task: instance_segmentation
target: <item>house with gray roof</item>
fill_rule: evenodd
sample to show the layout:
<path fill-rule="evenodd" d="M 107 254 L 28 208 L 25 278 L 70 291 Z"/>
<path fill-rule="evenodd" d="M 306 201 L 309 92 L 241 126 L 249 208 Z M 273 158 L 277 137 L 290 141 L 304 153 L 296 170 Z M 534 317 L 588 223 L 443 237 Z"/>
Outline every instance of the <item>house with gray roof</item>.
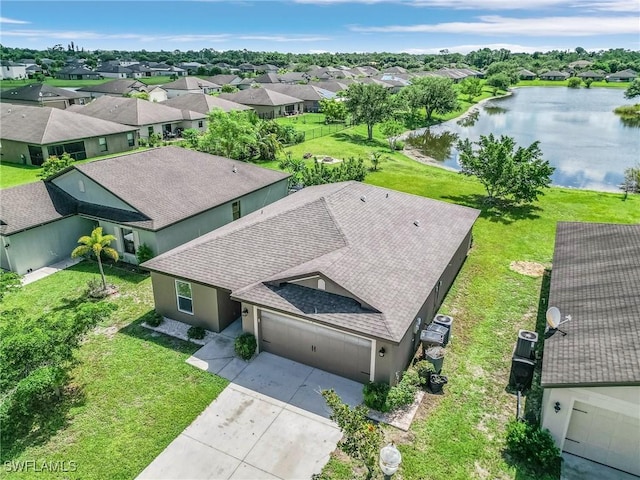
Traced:
<path fill-rule="evenodd" d="M 519 79 L 522 80 L 535 80 L 537 75 L 533 72 L 529 70 L 522 68 L 517 73 Z"/>
<path fill-rule="evenodd" d="M 104 64 L 96 67 L 96 72 L 100 74 L 103 78 L 118 78 L 122 79 L 127 78 L 133 78 L 133 69 L 117 64 Z"/>
<path fill-rule="evenodd" d="M 543 389 L 542 426 L 550 431 L 558 447 L 566 452 L 640 477 L 640 321 L 640 224 L 611 224 L 560 222 L 557 226 L 548 304 L 559 309 L 563 325 L 551 335 L 545 335 L 541 382 Z"/>
<path fill-rule="evenodd" d="M 588 70 L 575 75 L 579 78 L 583 80 L 587 80 L 600 81 L 604 79 L 605 75 L 601 72 L 590 70 Z"/>
<path fill-rule="evenodd" d="M 638 75 L 634 70 L 630 69 L 626 69 L 621 71 L 610 74 L 605 78 L 609 82 L 630 82 L 634 80 Z"/>
<path fill-rule="evenodd" d="M 14 79 L 27 78 L 27 74 L 26 70 L 27 66 L 23 63 L 19 63 L 6 60 L 0 60 L 0 79 Z"/>
<path fill-rule="evenodd" d="M 225 158 L 175 147 L 164 147 L 73 166 L 45 180 L 0 191 L 0 240 L 5 247 L 2 251 L 2 268 L 23 274 L 69 257 L 80 236 L 88 234 L 96 226 L 103 226 L 103 231 L 116 237 L 115 248 L 124 262 L 137 263 L 136 252 L 143 243 L 156 254 L 164 252 L 259 209 L 285 196 L 288 189 L 288 174 Z"/>
<path fill-rule="evenodd" d="M 135 127 L 141 138 L 146 138 L 155 133 L 164 136 L 172 136 L 185 129 L 195 128 L 203 131 L 206 127 L 206 114 L 174 108 L 161 103 L 157 103 L 137 98 L 103 96 L 86 105 L 70 107 L 76 113 Z"/>
<path fill-rule="evenodd" d="M 105 95 L 114 96 L 122 96 L 127 94 L 145 92 L 149 92 L 149 87 L 145 84 L 135 79 L 115 79 L 101 84 L 82 87 L 77 90 L 78 92 L 87 93 L 89 94 L 91 98 L 97 98 Z"/>
<path fill-rule="evenodd" d="M 207 77 L 206 80 L 219 85 L 229 85 L 236 86 L 243 80 L 239 76 L 232 74 L 219 74 L 209 77 Z"/>
<path fill-rule="evenodd" d="M 0 102 L 10 103 L 19 105 L 40 106 L 45 106 L 62 109 L 65 109 L 71 105 L 78 104 L 82 105 L 90 100 L 90 96 L 84 93 L 56 87 L 47 84 L 39 83 L 33 83 L 20 87 L 3 90 L 0 90 Z"/>
<path fill-rule="evenodd" d="M 542 80 L 561 81 L 566 80 L 570 77 L 569 73 L 560 71 L 555 71 L 551 70 L 553 71 L 548 71 L 539 75 L 539 78 Z"/>
<path fill-rule="evenodd" d="M 232 111 L 253 110 L 250 106 L 243 105 L 226 99 L 200 93 L 193 93 L 172 98 L 161 103 L 164 105 L 183 110 L 198 112 L 206 115 L 211 111 L 215 109 L 220 109 L 226 112 Z"/>
<path fill-rule="evenodd" d="M 263 84 L 264 88 L 273 91 L 303 100 L 303 106 L 304 112 L 319 112 L 319 102 L 323 99 L 331 99 L 336 97 L 336 93 L 317 85 L 299 84 L 284 84 L 278 83 L 276 84 Z"/>
<path fill-rule="evenodd" d="M 302 99 L 281 93 L 265 88 L 250 88 L 234 93 L 222 93 L 218 97 L 252 107 L 256 112 L 260 118 L 269 119 L 302 113 L 304 109 L 304 102 Z"/>
<path fill-rule="evenodd" d="M 59 79 L 68 80 L 98 80 L 102 78 L 100 74 L 80 64 L 70 64 L 55 73 L 55 78 Z"/>
<path fill-rule="evenodd" d="M 1 147 L 0 151 L 2 162 L 18 163 L 26 165 L 41 165 L 49 156 L 67 153 L 75 160 L 81 160 L 107 154 L 123 152 L 136 148 L 137 144 L 136 128 L 118 123 L 85 116 L 71 111 L 48 107 L 39 107 L 1 103 L 0 108 L 0 122 L 2 126 L 0 130 Z"/>
<path fill-rule="evenodd" d="M 356 182 L 345 182 L 305 188 L 238 220 L 142 264 L 151 271 L 156 310 L 166 317 L 220 331 L 241 316 L 243 330 L 256 336 L 259 350 L 274 353 L 364 383 L 371 381 L 395 382 L 412 358 L 419 344 L 419 333 L 433 318 L 465 259 L 471 243 L 471 229 L 479 214 L 477 210 Z"/>
<path fill-rule="evenodd" d="M 162 85 L 163 89 L 167 91 L 167 95 L 169 99 L 182 95 L 193 93 L 202 93 L 207 94 L 219 92 L 222 86 L 197 77 L 182 77 L 172 82 Z"/>

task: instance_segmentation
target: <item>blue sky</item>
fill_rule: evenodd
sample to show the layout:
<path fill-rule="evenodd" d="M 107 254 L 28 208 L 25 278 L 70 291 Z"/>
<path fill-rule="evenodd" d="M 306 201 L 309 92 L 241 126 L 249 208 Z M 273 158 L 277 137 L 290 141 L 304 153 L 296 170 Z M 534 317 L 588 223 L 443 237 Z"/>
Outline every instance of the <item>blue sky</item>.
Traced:
<path fill-rule="evenodd" d="M 88 50 L 199 50 L 210 47 L 219 50 L 239 49 L 303 53 L 312 52 L 382 52 L 436 53 L 443 49 L 463 53 L 485 47 L 528 52 L 556 49 L 571 50 L 579 46 L 589 50 L 616 48 L 640 50 L 640 0 L 378 0 L 186 1 L 99 1 L 87 0 L 71 2 L 53 1 L 3 1 L 0 12 L 0 42 L 4 46 L 43 49 L 72 41 Z"/>

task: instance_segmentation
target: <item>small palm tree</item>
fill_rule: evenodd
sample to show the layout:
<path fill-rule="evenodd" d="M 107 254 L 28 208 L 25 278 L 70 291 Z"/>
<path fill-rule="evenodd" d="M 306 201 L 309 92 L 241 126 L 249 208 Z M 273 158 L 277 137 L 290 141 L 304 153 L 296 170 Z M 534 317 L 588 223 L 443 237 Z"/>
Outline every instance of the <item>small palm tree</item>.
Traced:
<path fill-rule="evenodd" d="M 101 260 L 101 254 L 104 254 L 116 261 L 118 260 L 119 256 L 116 250 L 108 246 L 113 241 L 117 239 L 112 235 L 103 235 L 102 231 L 103 231 L 102 227 L 97 227 L 92 231 L 91 236 L 83 236 L 79 238 L 78 243 L 81 244 L 72 251 L 71 256 L 73 258 L 89 255 L 92 253 L 96 258 L 98 263 L 102 281 L 103 289 L 107 289 L 106 281 Z"/>

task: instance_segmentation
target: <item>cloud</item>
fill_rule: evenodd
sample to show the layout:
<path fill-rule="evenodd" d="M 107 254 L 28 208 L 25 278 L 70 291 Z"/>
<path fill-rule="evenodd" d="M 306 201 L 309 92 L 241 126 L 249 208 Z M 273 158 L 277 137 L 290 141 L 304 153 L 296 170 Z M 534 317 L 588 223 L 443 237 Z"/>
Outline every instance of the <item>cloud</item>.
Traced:
<path fill-rule="evenodd" d="M 20 20 L 12 19 L 4 17 L 0 17 L 0 24 L 28 24 L 31 22 Z"/>
<path fill-rule="evenodd" d="M 587 17 L 583 16 L 567 17 L 519 18 L 513 18 L 498 16 L 480 16 L 477 22 L 452 22 L 432 24 L 374 26 L 365 26 L 353 25 L 349 27 L 353 32 L 374 33 L 447 33 L 471 35 L 516 35 L 536 37 L 563 36 L 573 37 L 603 35 L 638 34 L 638 18 L 634 16 L 600 17 Z"/>

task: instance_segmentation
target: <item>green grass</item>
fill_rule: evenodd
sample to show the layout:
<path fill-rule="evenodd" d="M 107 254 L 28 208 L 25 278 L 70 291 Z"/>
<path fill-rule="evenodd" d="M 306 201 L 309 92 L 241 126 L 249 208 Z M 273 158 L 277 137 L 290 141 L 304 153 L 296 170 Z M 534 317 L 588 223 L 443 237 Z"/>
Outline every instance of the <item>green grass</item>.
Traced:
<path fill-rule="evenodd" d="M 38 174 L 42 171 L 42 168 L 37 166 L 23 165 L 11 163 L 0 163 L 0 189 L 2 189 L 18 185 L 35 182 L 39 180 Z M 149 149 L 145 147 L 139 147 L 138 149 L 129 151 L 95 157 L 75 162 L 73 164 L 79 164 L 86 163 L 121 155 L 141 151 Z"/>
<path fill-rule="evenodd" d="M 52 86 L 61 87 L 81 87 L 98 85 L 114 79 L 109 78 L 97 80 L 65 80 L 46 77 L 44 83 Z M 34 83 L 39 83 L 34 79 L 27 79 L 23 80 L 0 80 L 0 88 L 5 89 L 14 88 Z"/>
<path fill-rule="evenodd" d="M 145 77 L 138 79 L 140 81 L 148 85 L 154 85 L 170 83 L 170 82 L 175 81 L 169 76 L 155 76 L 151 77 Z"/>
<path fill-rule="evenodd" d="M 197 349 L 196 345 L 153 333 L 141 326 L 144 318 L 151 314 L 153 306 L 150 277 L 112 267 L 106 267 L 108 281 L 117 285 L 120 293 L 118 297 L 109 300 L 118 306 L 111 319 L 90 333 L 78 353 L 79 364 L 73 369 L 71 386 L 58 413 L 42 432 L 36 432 L 19 444 L 2 446 L 1 461 L 37 460 L 77 462 L 77 470 L 70 477 L 88 479 L 130 479 L 140 473 L 228 384 L 225 380 L 197 369 L 185 363 L 186 358 Z M 97 265 L 84 262 L 76 266 L 9 293 L 0 308 L 5 309 L 20 307 L 38 316 L 56 308 L 62 308 L 83 296 L 87 280 L 97 277 Z M 8 478 L 33 478 L 34 473 L 7 473 Z"/>

